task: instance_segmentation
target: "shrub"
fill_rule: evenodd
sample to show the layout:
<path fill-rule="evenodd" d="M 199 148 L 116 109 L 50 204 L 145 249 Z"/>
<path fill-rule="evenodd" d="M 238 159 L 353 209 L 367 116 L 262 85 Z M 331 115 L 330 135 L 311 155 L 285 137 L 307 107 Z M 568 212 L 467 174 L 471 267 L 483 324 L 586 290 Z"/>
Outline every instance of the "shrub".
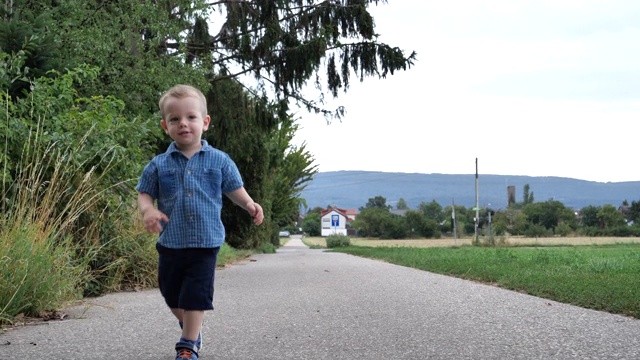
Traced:
<path fill-rule="evenodd" d="M 465 222 L 462 227 L 462 230 L 463 228 L 465 234 L 475 234 L 475 223 L 471 221 L 467 222 Z"/>
<path fill-rule="evenodd" d="M 269 254 L 275 253 L 277 249 L 276 246 L 271 243 L 261 243 L 258 249 L 259 254 L 260 253 Z"/>
<path fill-rule="evenodd" d="M 335 235 L 330 235 L 326 237 L 326 244 L 327 248 L 346 247 L 351 245 L 350 242 L 350 238 L 344 235 L 340 234 L 333 234 Z"/>
<path fill-rule="evenodd" d="M 633 232 L 632 228 L 626 225 L 621 225 L 623 226 L 618 226 L 604 229 L 606 230 L 605 232 L 606 236 L 620 237 L 624 237 L 633 236 Z"/>
<path fill-rule="evenodd" d="M 557 225 L 555 229 L 555 235 L 561 236 L 564 237 L 569 236 L 573 231 L 573 230 L 568 224 L 564 223 L 561 223 Z"/>
<path fill-rule="evenodd" d="M 495 232 L 495 235 L 499 236 L 503 236 L 507 231 L 507 226 L 506 222 L 502 221 L 498 221 L 500 222 L 496 222 L 493 228 Z"/>
<path fill-rule="evenodd" d="M 524 235 L 528 237 L 540 237 L 549 236 L 551 231 L 547 229 L 543 226 L 538 224 L 530 224 L 528 228 L 525 230 Z"/>
<path fill-rule="evenodd" d="M 397 239 L 401 239 L 406 238 L 408 232 L 408 228 L 406 218 L 398 215 L 392 215 L 389 219 L 383 232 L 383 237 L 386 238 Z"/>

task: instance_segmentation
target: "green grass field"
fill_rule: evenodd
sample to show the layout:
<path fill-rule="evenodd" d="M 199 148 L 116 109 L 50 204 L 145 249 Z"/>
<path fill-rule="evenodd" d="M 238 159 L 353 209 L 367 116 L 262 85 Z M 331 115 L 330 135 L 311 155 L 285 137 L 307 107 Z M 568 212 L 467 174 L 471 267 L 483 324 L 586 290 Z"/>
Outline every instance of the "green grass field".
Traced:
<path fill-rule="evenodd" d="M 370 258 L 377 259 L 404 266 L 486 283 L 577 306 L 631 316 L 640 319 L 640 243 L 603 245 L 527 247 L 523 246 L 499 247 L 423 247 L 381 246 L 375 247 L 355 246 L 330 250 Z"/>

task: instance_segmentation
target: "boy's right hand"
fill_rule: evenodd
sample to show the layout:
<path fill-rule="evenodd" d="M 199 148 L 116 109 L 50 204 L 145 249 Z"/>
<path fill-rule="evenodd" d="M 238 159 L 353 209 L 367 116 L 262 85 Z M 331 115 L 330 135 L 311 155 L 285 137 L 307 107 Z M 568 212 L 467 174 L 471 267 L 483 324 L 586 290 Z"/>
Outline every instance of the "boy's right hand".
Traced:
<path fill-rule="evenodd" d="M 168 222 L 169 220 L 168 216 L 155 208 L 148 209 L 143 215 L 143 219 L 145 230 L 149 233 L 154 233 L 158 234 L 162 232 L 163 229 L 162 222 Z"/>

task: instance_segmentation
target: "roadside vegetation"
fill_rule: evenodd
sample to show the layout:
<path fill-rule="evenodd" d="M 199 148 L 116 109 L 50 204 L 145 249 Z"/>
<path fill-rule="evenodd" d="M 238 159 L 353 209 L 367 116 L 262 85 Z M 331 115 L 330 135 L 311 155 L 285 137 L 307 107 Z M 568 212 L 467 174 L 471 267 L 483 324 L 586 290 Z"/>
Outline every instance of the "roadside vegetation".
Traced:
<path fill-rule="evenodd" d="M 300 108 L 325 115 L 328 120 L 343 116 L 344 108 L 325 109 L 325 96 L 336 97 L 348 88 L 350 74 L 357 73 L 359 81 L 369 77 L 380 78 L 411 67 L 417 55 L 379 41 L 369 9 L 374 3 L 308 2 L 218 2 L 175 0 L 167 2 L 41 1 L 14 0 L 0 7 L 0 198 L 0 325 L 10 323 L 17 314 L 32 316 L 57 309 L 67 301 L 117 291 L 156 286 L 156 236 L 145 234 L 136 209 L 135 185 L 144 165 L 155 155 L 165 151 L 170 142 L 159 126 L 157 102 L 161 93 L 180 82 L 193 85 L 205 92 L 213 125 L 203 136 L 211 145 L 229 154 L 236 161 L 248 192 L 264 208 L 265 220 L 260 227 L 254 226 L 246 212 L 226 199 L 221 218 L 229 236 L 219 258 L 220 265 L 244 256 L 249 252 L 273 252 L 279 244 L 278 231 L 296 220 L 304 200 L 299 195 L 318 169 L 304 145 L 293 145 Z M 309 96 L 307 82 L 316 81 L 317 92 Z M 318 73 L 329 74 L 323 84 L 317 83 Z"/>
<path fill-rule="evenodd" d="M 630 316 L 640 319 L 640 286 L 638 286 L 638 274 L 640 274 L 640 243 L 632 244 L 599 245 L 585 246 L 513 247 L 436 247 L 426 248 L 404 247 L 368 247 L 358 246 L 335 248 L 331 250 L 369 258 L 378 259 L 395 264 L 481 282 L 576 306 Z"/>
<path fill-rule="evenodd" d="M 316 237 L 304 237 L 303 242 L 309 247 L 380 260 L 399 265 L 484 283 L 560 302 L 597 310 L 634 317 L 640 319 L 640 289 L 638 285 L 640 270 L 640 237 L 558 237 L 538 238 L 516 237 L 504 238 L 500 246 L 472 246 L 473 238 L 453 239 L 413 239 L 395 240 L 389 239 L 351 238 L 349 247 L 328 247 L 328 238 Z"/>

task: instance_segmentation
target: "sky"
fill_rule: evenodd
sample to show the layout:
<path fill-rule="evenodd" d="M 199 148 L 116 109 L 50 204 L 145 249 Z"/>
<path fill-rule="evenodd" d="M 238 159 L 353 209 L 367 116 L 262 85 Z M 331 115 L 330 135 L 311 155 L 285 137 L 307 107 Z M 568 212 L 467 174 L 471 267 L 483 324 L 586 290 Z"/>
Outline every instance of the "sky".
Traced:
<path fill-rule="evenodd" d="M 386 4 L 371 7 L 380 41 L 404 49 L 406 54 L 416 50 L 418 60 L 412 68 L 381 79 L 367 77 L 362 84 L 352 77 L 349 90 L 329 102 L 328 107 L 346 106 L 346 114 L 341 121 L 335 120 L 328 124 L 324 117 L 301 110 L 296 113 L 300 127 L 294 139 L 294 145 L 306 145 L 320 171 L 358 170 L 413 173 L 474 174 L 477 157 L 479 174 L 565 177 L 600 182 L 640 181 L 640 169 L 637 165 L 640 105 L 640 1 L 530 0 L 391 0 Z"/>

